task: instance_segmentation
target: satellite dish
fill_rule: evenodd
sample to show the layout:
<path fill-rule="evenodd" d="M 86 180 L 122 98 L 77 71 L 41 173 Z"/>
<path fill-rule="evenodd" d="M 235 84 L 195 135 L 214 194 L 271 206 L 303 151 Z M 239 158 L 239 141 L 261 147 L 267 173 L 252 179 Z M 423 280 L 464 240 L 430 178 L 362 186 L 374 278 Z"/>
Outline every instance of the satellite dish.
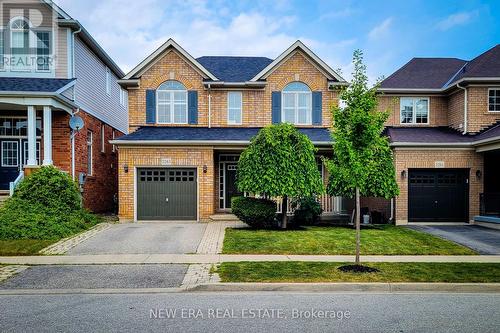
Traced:
<path fill-rule="evenodd" d="M 75 115 L 70 118 L 69 123 L 70 128 L 75 131 L 78 131 L 84 128 L 84 122 L 82 118 L 76 115 Z"/>

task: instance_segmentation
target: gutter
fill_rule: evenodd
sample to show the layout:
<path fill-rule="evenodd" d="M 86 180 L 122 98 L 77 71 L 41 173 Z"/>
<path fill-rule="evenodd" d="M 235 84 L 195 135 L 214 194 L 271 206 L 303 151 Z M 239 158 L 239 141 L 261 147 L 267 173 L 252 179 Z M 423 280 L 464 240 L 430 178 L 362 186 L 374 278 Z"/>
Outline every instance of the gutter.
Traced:
<path fill-rule="evenodd" d="M 253 82 L 255 81 L 236 82 L 214 81 L 204 81 L 203 83 L 206 87 L 211 88 L 209 87 L 216 88 L 246 88 L 244 87 L 253 88 L 264 88 L 267 84 L 267 82 L 263 81 Z"/>
<path fill-rule="evenodd" d="M 456 87 L 463 90 L 464 92 L 464 128 L 463 133 L 464 135 L 467 134 L 467 130 L 468 116 L 467 112 L 468 110 L 468 92 L 466 87 L 464 87 L 460 86 L 460 83 L 458 83 L 457 82 Z"/>
<path fill-rule="evenodd" d="M 208 128 L 211 128 L 211 87 L 209 83 L 208 86 Z"/>
<path fill-rule="evenodd" d="M 249 145 L 251 141 L 247 140 L 112 140 L 109 144 L 120 145 L 144 146 L 159 145 L 163 146 L 174 145 L 200 145 L 204 146 L 219 145 Z M 331 146 L 331 142 L 317 141 L 311 142 L 316 146 Z"/>

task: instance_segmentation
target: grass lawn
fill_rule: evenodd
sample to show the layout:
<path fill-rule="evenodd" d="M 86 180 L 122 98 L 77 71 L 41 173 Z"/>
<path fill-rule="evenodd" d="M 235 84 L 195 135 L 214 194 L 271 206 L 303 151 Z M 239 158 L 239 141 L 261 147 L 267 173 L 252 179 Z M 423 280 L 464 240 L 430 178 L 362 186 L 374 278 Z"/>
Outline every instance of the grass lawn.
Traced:
<path fill-rule="evenodd" d="M 350 263 L 301 262 L 224 262 L 216 270 L 223 282 L 453 282 L 457 283 L 474 282 L 500 282 L 500 264 L 474 263 L 364 263 L 369 266 L 377 268 L 381 272 L 371 273 L 344 273 L 336 268 Z"/>
<path fill-rule="evenodd" d="M 223 253 L 228 254 L 293 254 L 326 255 L 353 255 L 355 248 L 355 230 L 349 227 L 333 226 L 324 227 L 314 226 L 296 230 L 264 230 L 242 229 L 226 229 L 223 247 Z M 361 254 L 368 255 L 472 255 L 477 253 L 468 248 L 446 240 L 421 232 L 402 227 L 390 225 L 364 227 L 361 232 Z"/>
<path fill-rule="evenodd" d="M 48 240 L 26 239 L 20 239 L 18 240 L 0 240 L 0 256 L 8 256 L 31 255 L 37 255 L 39 250 L 40 250 L 51 244 L 56 242 L 58 240 Z"/>

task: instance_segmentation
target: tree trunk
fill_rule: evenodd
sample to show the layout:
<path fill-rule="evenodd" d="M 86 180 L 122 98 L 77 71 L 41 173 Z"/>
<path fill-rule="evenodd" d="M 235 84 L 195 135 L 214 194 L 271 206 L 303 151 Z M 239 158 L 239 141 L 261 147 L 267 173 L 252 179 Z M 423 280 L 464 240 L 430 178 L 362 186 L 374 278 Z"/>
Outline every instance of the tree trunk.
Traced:
<path fill-rule="evenodd" d="M 360 264 L 360 218 L 361 220 L 360 211 L 360 195 L 359 188 L 356 188 L 355 197 L 355 202 L 356 200 L 355 207 L 356 211 L 355 215 L 356 235 L 356 251 L 355 264 L 358 265 Z"/>
<path fill-rule="evenodd" d="M 282 199 L 282 220 L 281 227 L 284 229 L 288 228 L 287 227 L 287 210 L 288 202 L 288 198 L 285 194 Z"/>

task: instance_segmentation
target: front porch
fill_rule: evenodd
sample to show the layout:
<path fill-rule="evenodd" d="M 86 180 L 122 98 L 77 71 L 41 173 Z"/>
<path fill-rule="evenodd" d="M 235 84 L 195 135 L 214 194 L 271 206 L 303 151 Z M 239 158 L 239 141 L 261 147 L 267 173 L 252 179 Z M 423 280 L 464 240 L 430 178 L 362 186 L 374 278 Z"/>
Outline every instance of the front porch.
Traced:
<path fill-rule="evenodd" d="M 484 192 L 480 194 L 479 198 L 480 206 L 480 214 L 474 217 L 474 223 L 480 225 L 500 229 L 500 175 L 498 172 L 500 165 L 500 149 L 496 149 L 494 150 L 483 152 L 484 158 L 484 173 L 483 180 Z"/>

